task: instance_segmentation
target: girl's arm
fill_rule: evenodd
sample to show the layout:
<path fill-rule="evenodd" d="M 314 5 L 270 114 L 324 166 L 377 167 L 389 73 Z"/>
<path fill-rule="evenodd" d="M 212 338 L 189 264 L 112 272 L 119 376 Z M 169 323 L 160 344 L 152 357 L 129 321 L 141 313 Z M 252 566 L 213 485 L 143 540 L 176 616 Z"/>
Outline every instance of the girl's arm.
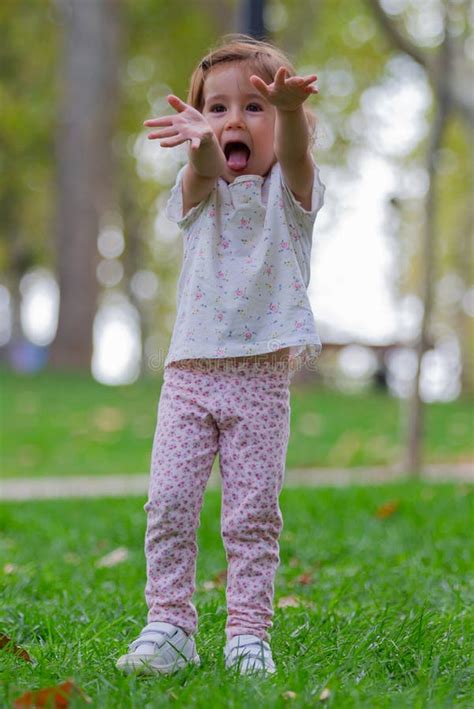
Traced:
<path fill-rule="evenodd" d="M 311 198 L 314 175 L 313 161 L 310 152 L 310 139 L 308 123 L 302 106 L 294 110 L 290 111 L 277 108 L 276 113 L 275 137 L 274 150 L 286 183 L 304 209 L 311 210 Z"/>
<path fill-rule="evenodd" d="M 308 210 L 311 208 L 311 197 L 314 175 L 313 162 L 310 151 L 310 133 L 307 120 L 304 113 L 303 104 L 310 94 L 318 93 L 317 89 L 312 85 L 316 79 L 316 75 L 301 77 L 297 76 L 286 78 L 287 71 L 285 67 L 280 67 L 275 76 L 274 82 L 268 85 L 260 78 L 255 75 L 251 77 L 252 83 L 276 109 L 276 116 L 274 148 L 285 182 L 303 207 Z"/>
<path fill-rule="evenodd" d="M 189 161 L 183 176 L 183 216 L 194 206 L 198 204 L 208 196 L 212 190 L 218 177 L 224 172 L 226 165 L 225 157 L 209 124 L 201 113 L 175 96 L 171 95 L 167 98 L 169 104 L 178 112 L 173 115 L 145 121 L 144 125 L 151 127 L 160 127 L 159 131 L 149 134 L 149 139 L 159 139 L 161 147 L 174 147 L 190 140 Z"/>

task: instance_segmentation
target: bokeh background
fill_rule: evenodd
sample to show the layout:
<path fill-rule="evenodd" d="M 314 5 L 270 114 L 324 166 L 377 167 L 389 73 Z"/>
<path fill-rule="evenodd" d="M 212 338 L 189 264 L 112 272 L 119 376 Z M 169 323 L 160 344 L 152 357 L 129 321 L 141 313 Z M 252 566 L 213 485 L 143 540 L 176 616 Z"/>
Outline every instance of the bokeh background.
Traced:
<path fill-rule="evenodd" d="M 419 469 L 425 407 L 434 406 L 431 459 L 468 460 L 472 430 L 474 285 L 472 281 L 473 83 L 474 42 L 471 4 L 462 0 L 133 0 L 20 0 L 0 4 L 2 39 L 0 46 L 0 161 L 0 361 L 4 388 L 4 451 L 19 443 L 21 458 L 5 455 L 7 475 L 53 468 L 38 423 L 43 416 L 62 417 L 58 398 L 47 399 L 54 390 L 67 411 L 77 411 L 55 442 L 75 428 L 79 450 L 96 435 L 102 448 L 111 436 L 126 440 L 126 415 L 103 388 L 87 389 L 93 382 L 118 389 L 123 403 L 146 390 L 156 396 L 175 316 L 175 295 L 182 255 L 181 233 L 163 215 L 168 193 L 186 156 L 185 148 L 163 149 L 148 139 L 143 120 L 170 112 L 165 96 L 172 92 L 185 99 L 189 77 L 197 61 L 226 33 L 241 31 L 264 35 L 288 53 L 300 73 L 317 73 L 320 94 L 310 100 L 318 120 L 314 154 L 326 187 L 326 203 L 315 224 L 310 296 L 325 348 L 316 369 L 298 374 L 301 390 L 321 393 L 302 409 L 297 429 L 314 455 L 294 464 L 339 464 L 392 463 L 404 459 L 407 470 Z M 371 439 L 371 454 L 362 452 L 360 441 L 374 393 L 384 399 L 388 419 Z M 325 405 L 342 424 L 325 457 L 314 452 L 327 432 L 320 411 Z M 136 413 L 130 437 L 149 442 L 153 424 Z M 98 402 L 90 416 L 80 402 L 80 391 Z M 16 423 L 9 422 L 7 397 L 15 399 Z M 95 450 L 86 465 L 102 469 Z M 71 451 L 64 451 L 61 460 L 71 466 Z"/>

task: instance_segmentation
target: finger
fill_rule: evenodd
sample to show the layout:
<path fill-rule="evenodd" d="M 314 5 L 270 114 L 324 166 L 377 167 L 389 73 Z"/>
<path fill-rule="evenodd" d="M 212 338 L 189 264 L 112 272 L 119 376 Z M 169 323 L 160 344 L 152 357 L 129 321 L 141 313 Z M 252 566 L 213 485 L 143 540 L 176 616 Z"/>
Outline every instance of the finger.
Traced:
<path fill-rule="evenodd" d="M 165 148 L 170 147 L 175 147 L 185 142 L 186 142 L 187 139 L 181 136 L 176 136 L 178 137 L 161 140 L 160 142 L 160 146 Z"/>
<path fill-rule="evenodd" d="M 253 74 L 250 78 L 252 85 L 266 98 L 268 98 L 269 92 L 268 85 L 259 77 Z"/>
<path fill-rule="evenodd" d="M 173 108 L 178 112 L 182 112 L 188 108 L 188 105 L 178 97 L 174 95 L 169 95 L 168 97 L 167 95 L 167 100 L 170 106 Z"/>
<path fill-rule="evenodd" d="M 173 125 L 173 116 L 164 116 L 164 117 L 153 119 L 149 119 L 144 121 L 143 125 L 148 127 L 165 126 L 169 126 Z"/>
<path fill-rule="evenodd" d="M 295 77 L 290 77 L 286 80 L 286 84 L 289 85 L 305 86 L 314 82 L 315 80 L 311 78 L 312 79 L 309 79 L 297 76 L 293 76 Z"/>
<path fill-rule="evenodd" d="M 173 137 L 177 135 L 179 135 L 179 131 L 178 131 L 174 128 L 167 128 L 162 130 L 154 132 L 148 135 L 149 140 L 150 139 L 160 139 L 164 138 Z"/>
<path fill-rule="evenodd" d="M 304 80 L 300 77 L 289 77 L 286 81 L 286 85 L 291 86 L 301 86 L 305 85 L 305 84 Z"/>
<path fill-rule="evenodd" d="M 286 80 L 286 84 L 289 85 L 301 86 L 305 86 L 314 82 L 318 78 L 314 75 L 306 77 L 302 77 L 298 76 L 290 77 Z"/>
<path fill-rule="evenodd" d="M 278 70 L 275 76 L 274 81 L 276 85 L 284 85 L 286 76 L 288 72 L 287 73 L 287 69 L 283 66 L 281 66 Z"/>
<path fill-rule="evenodd" d="M 201 139 L 197 137 L 191 139 L 191 148 L 192 150 L 196 150 L 200 147 L 201 141 Z"/>

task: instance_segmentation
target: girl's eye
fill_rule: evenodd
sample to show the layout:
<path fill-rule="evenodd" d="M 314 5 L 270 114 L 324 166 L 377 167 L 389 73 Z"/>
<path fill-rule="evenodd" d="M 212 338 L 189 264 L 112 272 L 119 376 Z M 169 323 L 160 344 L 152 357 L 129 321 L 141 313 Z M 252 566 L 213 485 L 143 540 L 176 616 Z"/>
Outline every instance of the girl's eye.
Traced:
<path fill-rule="evenodd" d="M 257 112 L 262 110 L 260 106 L 259 105 L 255 103 L 252 103 L 247 106 L 247 109 L 251 111 L 252 112 Z"/>
<path fill-rule="evenodd" d="M 213 112 L 220 113 L 224 111 L 225 111 L 225 106 L 224 106 L 221 104 L 216 104 L 212 106 L 211 105 L 210 111 Z"/>

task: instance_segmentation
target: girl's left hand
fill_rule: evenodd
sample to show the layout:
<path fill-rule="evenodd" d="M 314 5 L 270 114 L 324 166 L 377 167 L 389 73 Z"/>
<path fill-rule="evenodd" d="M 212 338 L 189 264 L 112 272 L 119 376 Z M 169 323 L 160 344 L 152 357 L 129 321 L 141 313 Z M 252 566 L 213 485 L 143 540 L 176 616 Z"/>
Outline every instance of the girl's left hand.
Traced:
<path fill-rule="evenodd" d="M 288 72 L 286 68 L 282 66 L 278 70 L 275 76 L 273 83 L 267 84 L 259 77 L 255 75 L 250 76 L 250 80 L 253 85 L 262 95 L 267 101 L 279 109 L 287 111 L 292 111 L 297 109 L 307 99 L 309 95 L 318 93 L 318 89 L 312 85 L 318 77 L 315 74 L 304 77 L 297 76 L 287 77 Z"/>

